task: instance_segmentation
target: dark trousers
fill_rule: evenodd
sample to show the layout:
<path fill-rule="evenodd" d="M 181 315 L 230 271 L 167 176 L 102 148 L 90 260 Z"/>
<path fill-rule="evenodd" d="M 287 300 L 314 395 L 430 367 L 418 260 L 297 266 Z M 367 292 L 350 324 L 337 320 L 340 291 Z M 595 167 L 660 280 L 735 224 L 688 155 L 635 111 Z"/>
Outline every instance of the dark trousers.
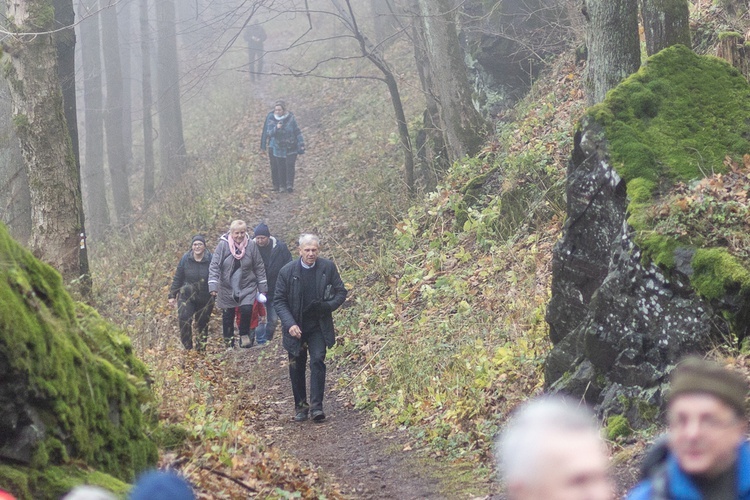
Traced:
<path fill-rule="evenodd" d="M 307 334 L 303 333 L 301 353 L 296 357 L 289 355 L 289 371 L 296 409 L 307 407 L 306 378 L 306 367 L 309 351 L 310 365 L 310 400 L 309 405 L 312 410 L 322 410 L 322 406 L 325 386 L 326 370 L 325 360 L 326 352 L 326 345 L 321 329 L 316 329 Z"/>
<path fill-rule="evenodd" d="M 198 332 L 196 339 L 196 349 L 201 351 L 205 349 L 208 333 L 208 324 L 214 305 L 214 298 L 209 296 L 208 298 L 197 297 L 193 297 L 185 301 L 179 301 L 178 306 L 178 316 L 181 340 L 185 349 L 193 349 L 192 325 L 194 318 L 197 324 Z"/>
<path fill-rule="evenodd" d="M 223 335 L 225 342 L 228 347 L 234 347 L 235 307 L 223 309 L 222 317 Z M 250 335 L 250 325 L 252 317 L 252 312 L 253 304 L 249 305 L 241 305 L 240 308 L 239 335 Z"/>
<path fill-rule="evenodd" d="M 262 45 L 259 47 L 249 47 L 249 69 L 250 77 L 251 81 L 255 81 L 260 79 L 260 73 L 262 73 L 263 67 L 263 56 L 264 54 Z"/>
<path fill-rule="evenodd" d="M 269 151 L 269 157 L 271 169 L 272 180 L 274 189 L 293 189 L 295 176 L 295 167 L 297 156 L 297 154 L 288 155 L 284 158 L 275 156 Z"/>

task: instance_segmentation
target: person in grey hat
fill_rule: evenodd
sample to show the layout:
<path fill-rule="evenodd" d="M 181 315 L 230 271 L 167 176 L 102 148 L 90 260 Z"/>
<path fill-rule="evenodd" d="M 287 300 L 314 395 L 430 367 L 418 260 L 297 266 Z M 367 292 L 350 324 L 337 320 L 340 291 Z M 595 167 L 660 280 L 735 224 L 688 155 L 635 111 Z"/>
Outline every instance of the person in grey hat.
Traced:
<path fill-rule="evenodd" d="M 198 329 L 196 343 L 196 350 L 201 351 L 205 350 L 208 333 L 208 324 L 214 305 L 214 298 L 209 294 L 208 284 L 209 266 L 212 259 L 212 254 L 206 247 L 205 238 L 201 235 L 196 235 L 192 238 L 191 249 L 182 256 L 175 272 L 168 297 L 169 304 L 173 306 L 177 303 L 177 309 L 181 341 L 185 349 L 193 349 L 192 323 L 194 319 Z"/>
<path fill-rule="evenodd" d="M 283 266 L 292 260 L 292 255 L 286 244 L 277 237 L 271 236 L 269 228 L 265 223 L 261 222 L 254 230 L 254 239 L 259 251 L 265 267 L 268 289 L 266 306 L 267 316 L 266 323 L 259 324 L 255 330 L 257 345 L 263 345 L 272 340 L 278 319 L 273 303 L 276 283 L 279 272 Z"/>
<path fill-rule="evenodd" d="M 647 477 L 630 492 L 627 498 L 631 500 L 684 498 L 689 499 L 733 499 L 750 500 L 750 447 L 746 439 L 747 428 L 746 401 L 748 390 L 748 380 L 739 373 L 725 368 L 714 362 L 695 357 L 691 357 L 679 363 L 671 375 L 670 391 L 667 395 L 667 416 L 668 428 L 665 458 L 660 462 L 654 463 L 646 473 Z"/>

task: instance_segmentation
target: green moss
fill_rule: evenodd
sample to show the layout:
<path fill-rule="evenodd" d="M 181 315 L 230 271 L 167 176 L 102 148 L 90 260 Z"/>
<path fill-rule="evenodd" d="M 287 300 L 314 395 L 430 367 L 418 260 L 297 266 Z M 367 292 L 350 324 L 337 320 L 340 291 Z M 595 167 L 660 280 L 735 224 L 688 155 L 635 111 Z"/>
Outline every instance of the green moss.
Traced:
<path fill-rule="evenodd" d="M 636 231 L 636 242 L 643 250 L 644 261 L 649 259 L 668 270 L 674 267 L 674 252 L 680 245 L 674 237 L 655 234 L 649 210 L 660 196 L 669 192 L 676 182 L 688 182 L 716 173 L 727 172 L 726 156 L 742 163 L 741 158 L 750 151 L 750 85 L 738 71 L 724 61 L 714 57 L 697 55 L 684 46 L 674 45 L 649 58 L 642 68 L 609 93 L 605 101 L 588 109 L 583 125 L 590 130 L 597 130 L 592 121 L 600 124 L 608 141 L 611 163 L 626 183 L 629 198 L 628 221 Z M 699 294 L 708 299 L 720 298 L 729 293 L 750 294 L 750 274 L 736 257 L 723 248 L 699 248 L 694 257 L 692 282 Z M 701 247 L 698 240 L 690 244 Z M 723 37 L 736 36 L 728 32 Z"/>
<path fill-rule="evenodd" d="M 189 435 L 188 431 L 184 426 L 173 424 L 171 425 L 162 425 L 155 429 L 152 435 L 152 439 L 156 442 L 159 447 L 165 449 L 173 449 L 179 447 L 185 442 Z"/>
<path fill-rule="evenodd" d="M 694 270 L 694 274 L 691 279 L 691 283 L 701 295 L 709 299 L 716 299 L 724 297 L 728 293 L 735 293 L 746 294 L 750 288 L 750 272 L 733 256 L 725 248 L 712 248 L 710 249 L 698 249 L 692 260 L 692 266 Z"/>
<path fill-rule="evenodd" d="M 626 417 L 622 415 L 613 415 L 608 418 L 606 428 L 607 437 L 610 441 L 614 441 L 620 437 L 626 437 L 632 433 L 632 429 Z"/>
<path fill-rule="evenodd" d="M 744 38 L 742 34 L 737 32 L 729 31 L 727 32 L 720 32 L 718 36 L 720 41 L 727 40 L 725 39 L 733 38 L 741 42 Z"/>
<path fill-rule="evenodd" d="M 40 476 L 41 472 L 73 464 L 80 464 L 91 470 L 99 470 L 125 481 L 133 479 L 137 473 L 153 465 L 157 458 L 156 448 L 147 435 L 149 420 L 141 410 L 150 403 L 151 396 L 145 381 L 147 374 L 145 366 L 134 356 L 130 342 L 124 334 L 106 322 L 90 307 L 74 302 L 64 289 L 60 275 L 52 268 L 38 261 L 10 238 L 4 226 L 0 225 L 0 359 L 9 366 L 9 379 L 24 381 L 32 410 L 45 425 L 46 433 L 34 450 L 28 470 L 35 475 L 27 484 L 35 498 L 52 497 L 46 487 L 63 488 L 69 485 L 68 479 Z M 57 471 L 64 476 L 68 469 L 64 467 Z"/>

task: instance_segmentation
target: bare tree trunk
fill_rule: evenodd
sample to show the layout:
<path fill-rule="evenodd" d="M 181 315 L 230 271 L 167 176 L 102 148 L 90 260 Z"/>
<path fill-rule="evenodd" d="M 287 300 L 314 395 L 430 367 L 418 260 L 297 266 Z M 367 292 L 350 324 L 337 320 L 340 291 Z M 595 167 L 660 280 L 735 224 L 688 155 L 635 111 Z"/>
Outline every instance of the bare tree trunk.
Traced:
<path fill-rule="evenodd" d="M 36 255 L 58 269 L 67 281 L 81 276 L 81 264 L 79 257 L 83 215 L 79 177 L 63 112 L 63 101 L 58 74 L 56 48 L 52 42 L 53 18 L 47 14 L 53 9 L 51 0 L 7 0 L 9 31 L 21 33 L 40 33 L 36 35 L 21 35 L 6 39 L 6 51 L 12 55 L 5 71 L 10 84 L 14 121 L 28 175 L 32 209 L 32 232 L 31 247 Z"/>
<path fill-rule="evenodd" d="M 80 290 L 85 297 L 90 293 L 91 285 L 88 260 L 85 229 L 85 219 L 82 202 L 80 181 L 81 177 L 81 169 L 76 101 L 75 68 L 75 33 L 74 28 L 75 16 L 73 6 L 73 0 L 53 0 L 56 32 L 53 37 L 57 53 L 58 76 L 62 92 L 64 116 L 71 143 L 76 171 L 76 177 L 78 184 L 80 219 L 79 250 L 78 254 L 79 260 Z"/>
<path fill-rule="evenodd" d="M 133 142 L 132 131 L 132 85 L 131 56 L 132 52 L 130 42 L 132 40 L 131 31 L 131 27 L 132 9 L 130 0 L 123 2 L 118 2 L 118 10 L 117 15 L 118 25 L 122 80 L 122 114 L 123 122 L 122 126 L 123 134 L 123 145 L 128 167 L 132 164 L 133 157 L 132 146 Z"/>
<path fill-rule="evenodd" d="M 458 40 L 454 4 L 449 0 L 418 0 L 426 43 L 433 75 L 442 126 L 451 162 L 465 156 L 475 154 L 479 149 L 486 135 L 486 123 L 473 105 L 467 69 L 464 60 L 464 55 Z"/>
<path fill-rule="evenodd" d="M 716 53 L 717 57 L 725 60 L 740 71 L 744 75 L 746 79 L 750 79 L 750 50 L 743 37 L 740 33 L 732 32 L 724 32 L 719 34 L 719 42 Z"/>
<path fill-rule="evenodd" d="M 587 103 L 591 105 L 603 101 L 608 91 L 616 86 L 626 77 L 640 68 L 640 45 L 638 31 L 637 0 L 585 0 L 584 13 L 588 20 L 587 29 L 588 63 L 585 84 Z"/>
<path fill-rule="evenodd" d="M 640 0 L 641 10 L 645 34 L 647 54 L 652 55 L 671 45 L 680 44 L 691 47 L 689 20 L 689 8 L 687 0 Z"/>
<path fill-rule="evenodd" d="M 157 46 L 157 81 L 158 91 L 157 102 L 159 126 L 160 162 L 164 180 L 174 180 L 181 174 L 185 167 L 185 145 L 184 141 L 180 97 L 179 75 L 175 23 L 175 12 L 173 0 L 159 0 L 156 4 L 157 26 L 158 39 Z"/>
<path fill-rule="evenodd" d="M 104 118 L 106 134 L 107 156 L 113 193 L 114 206 L 118 224 L 123 225 L 129 222 L 132 210 L 131 200 L 129 191 L 127 167 L 127 159 L 123 142 L 122 125 L 123 121 L 122 106 L 123 98 L 122 79 L 116 6 L 115 0 L 102 0 L 112 2 L 107 6 L 101 5 L 102 41 L 106 83 L 106 112 Z"/>
<path fill-rule="evenodd" d="M 82 167 L 85 198 L 88 210 L 88 225 L 92 236 L 99 237 L 110 225 L 110 214 L 106 195 L 107 189 L 104 167 L 104 158 L 103 101 L 101 71 L 101 43 L 99 27 L 99 0 L 79 0 L 79 11 L 82 17 L 80 25 L 81 53 L 82 60 L 85 145 L 85 157 Z"/>
<path fill-rule="evenodd" d="M 149 13 L 148 0 L 140 0 L 140 33 L 141 37 L 142 93 L 143 123 L 144 157 L 144 205 L 148 203 L 153 197 L 155 192 L 154 171 L 153 133 L 152 110 L 151 69 L 151 31 L 149 21 Z"/>

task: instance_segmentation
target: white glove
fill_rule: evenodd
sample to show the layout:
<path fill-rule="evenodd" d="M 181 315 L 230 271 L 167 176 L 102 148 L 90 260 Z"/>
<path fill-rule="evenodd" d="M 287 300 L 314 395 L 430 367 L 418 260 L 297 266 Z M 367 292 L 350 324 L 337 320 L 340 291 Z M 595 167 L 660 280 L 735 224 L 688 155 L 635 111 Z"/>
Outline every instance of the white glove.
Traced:
<path fill-rule="evenodd" d="M 258 293 L 257 296 L 257 300 L 259 303 L 264 304 L 267 302 L 267 298 L 265 294 L 261 293 Z"/>

